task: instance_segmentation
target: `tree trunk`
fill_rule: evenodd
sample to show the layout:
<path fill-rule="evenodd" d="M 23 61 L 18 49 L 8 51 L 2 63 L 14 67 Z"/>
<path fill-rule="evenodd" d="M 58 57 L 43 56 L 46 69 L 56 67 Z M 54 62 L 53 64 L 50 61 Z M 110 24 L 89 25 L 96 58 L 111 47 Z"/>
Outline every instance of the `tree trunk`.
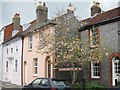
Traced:
<path fill-rule="evenodd" d="M 76 79 L 76 75 L 74 67 L 73 69 L 73 73 L 72 80 L 72 84 L 75 83 Z"/>
<path fill-rule="evenodd" d="M 82 63 L 82 90 L 85 90 L 85 81 L 86 77 L 85 72 L 85 67 Z"/>

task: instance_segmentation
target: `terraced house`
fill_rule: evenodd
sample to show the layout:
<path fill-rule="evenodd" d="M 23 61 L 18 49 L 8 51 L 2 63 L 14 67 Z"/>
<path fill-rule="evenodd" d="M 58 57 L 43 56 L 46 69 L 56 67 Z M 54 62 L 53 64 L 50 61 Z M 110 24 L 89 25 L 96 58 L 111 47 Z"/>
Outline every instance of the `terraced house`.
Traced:
<path fill-rule="evenodd" d="M 21 71 L 22 69 L 20 68 L 22 68 L 21 64 L 22 48 L 22 40 L 20 36 L 21 32 L 22 34 L 22 30 L 23 30 L 21 25 L 20 24 L 20 17 L 18 13 L 16 13 L 13 18 L 13 22 L 11 24 L 4 26 L 4 39 L 2 45 L 3 50 L 2 55 L 3 56 L 2 61 L 3 62 L 2 65 L 2 81 L 9 82 L 15 84 L 21 85 L 23 83 L 21 82 L 22 78 L 21 80 L 22 75 Z"/>
<path fill-rule="evenodd" d="M 86 76 L 88 80 L 98 81 L 99 82 L 109 87 L 113 86 L 117 86 L 120 81 L 120 45 L 120 26 L 119 28 L 120 22 L 120 15 L 119 10 L 120 12 L 120 7 L 115 8 L 111 10 L 103 12 L 102 11 L 100 7 L 98 1 L 97 3 L 93 3 L 95 4 L 91 7 L 91 17 L 83 20 L 81 22 L 81 26 L 82 26 L 80 30 L 82 40 L 86 41 L 87 44 L 85 45 L 89 48 L 87 49 L 91 49 L 91 50 L 97 47 L 108 50 L 107 51 L 108 53 L 108 55 L 103 57 L 105 58 L 99 62 L 91 62 L 90 65 L 89 73 Z"/>
<path fill-rule="evenodd" d="M 37 53 L 37 47 L 39 44 L 44 46 L 43 39 L 42 41 L 44 32 L 52 33 L 51 32 L 55 29 L 54 25 L 55 25 L 53 22 L 48 20 L 48 9 L 45 5 L 45 3 L 42 4 L 40 4 L 36 9 L 36 19 L 29 23 L 29 27 L 22 33 L 23 39 L 24 37 L 23 50 L 23 84 L 31 82 L 32 80 L 38 77 L 53 77 L 53 71 L 52 69 L 48 69 L 48 67 L 52 68 L 52 65 L 51 67 L 49 63 L 52 59 L 53 61 L 53 56 L 49 57 L 49 55 L 45 54 L 41 55 L 43 54 Z M 41 38 L 41 42 L 40 40 Z"/>
<path fill-rule="evenodd" d="M 2 60 L 3 58 L 2 53 L 3 55 L 2 48 L 3 50 L 2 45 L 4 38 L 4 28 L 5 30 L 4 26 L 0 31 L 0 52 L 1 50 L 0 55 L 0 63 L 1 61 L 0 66 L 0 82 L 2 79 Z"/>
<path fill-rule="evenodd" d="M 46 33 L 50 34 L 55 32 L 57 25 L 59 25 L 60 17 L 64 17 L 64 19 L 68 19 L 66 18 L 71 17 L 71 19 L 73 19 L 77 26 L 79 23 L 79 22 L 75 17 L 73 11 L 71 11 L 69 7 L 67 10 L 67 13 L 59 17 L 54 18 L 56 19 L 49 20 L 47 17 L 48 13 L 48 9 L 45 4 L 44 2 L 43 4 L 39 3 L 41 4 L 37 6 L 36 11 L 36 19 L 29 23 L 29 27 L 22 33 L 23 38 L 24 36 L 23 53 L 23 84 L 28 83 L 34 79 L 34 78 L 41 77 L 52 77 L 50 78 L 56 77 L 55 73 L 55 69 L 51 63 L 52 62 L 55 60 L 55 55 L 50 53 L 46 53 L 42 54 L 37 52 L 38 48 L 37 50 L 38 45 L 43 46 L 44 48 L 48 48 L 44 45 L 44 34 Z M 72 21 L 71 23 L 73 23 Z M 49 46 L 48 44 L 47 46 Z"/>
<path fill-rule="evenodd" d="M 82 41 L 86 43 L 84 47 L 87 47 L 87 49 L 92 50 L 96 48 L 101 48 L 107 50 L 107 55 L 104 56 L 103 60 L 102 60 L 98 62 L 91 61 L 88 65 L 88 71 L 85 76 L 87 80 L 93 81 L 97 81 L 107 86 L 108 87 L 117 86 L 120 81 L 120 25 L 119 27 L 120 21 L 120 7 L 115 8 L 111 10 L 102 12 L 99 2 L 94 2 L 93 6 L 91 8 L 91 15 L 90 17 L 83 20 L 79 21 L 77 19 L 74 15 L 74 11 L 70 3 L 69 7 L 68 5 L 67 11 L 66 13 L 55 18 L 51 20 L 48 19 L 48 8 L 45 3 L 45 2 L 39 4 L 36 8 L 36 18 L 32 21 L 27 24 L 27 28 L 23 31 L 23 27 L 20 24 L 20 16 L 17 12 L 13 18 L 13 22 L 8 25 L 4 26 L 0 31 L 0 52 L 0 62 L 2 62 L 0 66 L 1 66 L 0 73 L 2 72 L 2 75 L 0 75 L 0 79 L 2 79 L 2 81 L 9 82 L 14 83 L 12 84 L 24 85 L 29 83 L 34 79 L 38 77 L 63 78 L 70 80 L 71 80 L 70 72 L 70 68 L 66 67 L 58 68 L 54 68 L 53 64 L 50 63 L 56 60 L 55 56 L 55 52 L 54 54 L 48 53 L 41 53 L 42 49 L 38 50 L 39 45 L 41 46 L 39 47 L 47 48 L 47 46 L 53 46 L 47 42 L 47 40 L 45 44 L 44 38 L 44 34 L 55 34 L 55 31 L 57 31 L 57 27 L 66 21 L 63 20 L 71 20 L 64 24 L 64 26 L 72 30 L 76 30 L 80 32 L 80 36 Z M 81 71 L 79 74 L 78 81 L 80 81 L 81 75 Z"/>

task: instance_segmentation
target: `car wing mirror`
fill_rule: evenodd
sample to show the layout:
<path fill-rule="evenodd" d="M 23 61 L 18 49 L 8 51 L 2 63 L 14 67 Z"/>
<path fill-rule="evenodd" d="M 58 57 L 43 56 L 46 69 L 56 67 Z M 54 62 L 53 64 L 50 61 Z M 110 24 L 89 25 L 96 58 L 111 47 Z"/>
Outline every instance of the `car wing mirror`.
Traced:
<path fill-rule="evenodd" d="M 32 83 L 29 83 L 31 84 L 27 84 L 30 86 L 32 86 Z"/>

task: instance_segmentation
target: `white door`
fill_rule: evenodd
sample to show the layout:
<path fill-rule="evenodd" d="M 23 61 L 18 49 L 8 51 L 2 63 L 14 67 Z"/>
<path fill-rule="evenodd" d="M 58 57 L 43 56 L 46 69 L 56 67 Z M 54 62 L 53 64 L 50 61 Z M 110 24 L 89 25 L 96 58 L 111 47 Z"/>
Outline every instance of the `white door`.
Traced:
<path fill-rule="evenodd" d="M 115 57 L 112 59 L 112 82 L 113 86 L 117 86 L 117 85 L 120 80 L 120 59 Z"/>
<path fill-rule="evenodd" d="M 12 82 L 13 75 L 13 71 L 14 67 L 12 60 L 9 60 L 8 71 L 8 81 L 11 82 Z"/>

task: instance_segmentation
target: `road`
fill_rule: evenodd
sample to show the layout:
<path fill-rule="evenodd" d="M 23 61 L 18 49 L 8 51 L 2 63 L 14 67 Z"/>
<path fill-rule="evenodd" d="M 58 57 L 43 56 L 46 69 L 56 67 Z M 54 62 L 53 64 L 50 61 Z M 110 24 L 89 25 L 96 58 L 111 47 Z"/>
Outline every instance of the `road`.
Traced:
<path fill-rule="evenodd" d="M 0 90 L 21 90 L 22 86 L 16 85 L 17 84 L 12 84 L 8 82 L 4 82 L 0 81 Z"/>

